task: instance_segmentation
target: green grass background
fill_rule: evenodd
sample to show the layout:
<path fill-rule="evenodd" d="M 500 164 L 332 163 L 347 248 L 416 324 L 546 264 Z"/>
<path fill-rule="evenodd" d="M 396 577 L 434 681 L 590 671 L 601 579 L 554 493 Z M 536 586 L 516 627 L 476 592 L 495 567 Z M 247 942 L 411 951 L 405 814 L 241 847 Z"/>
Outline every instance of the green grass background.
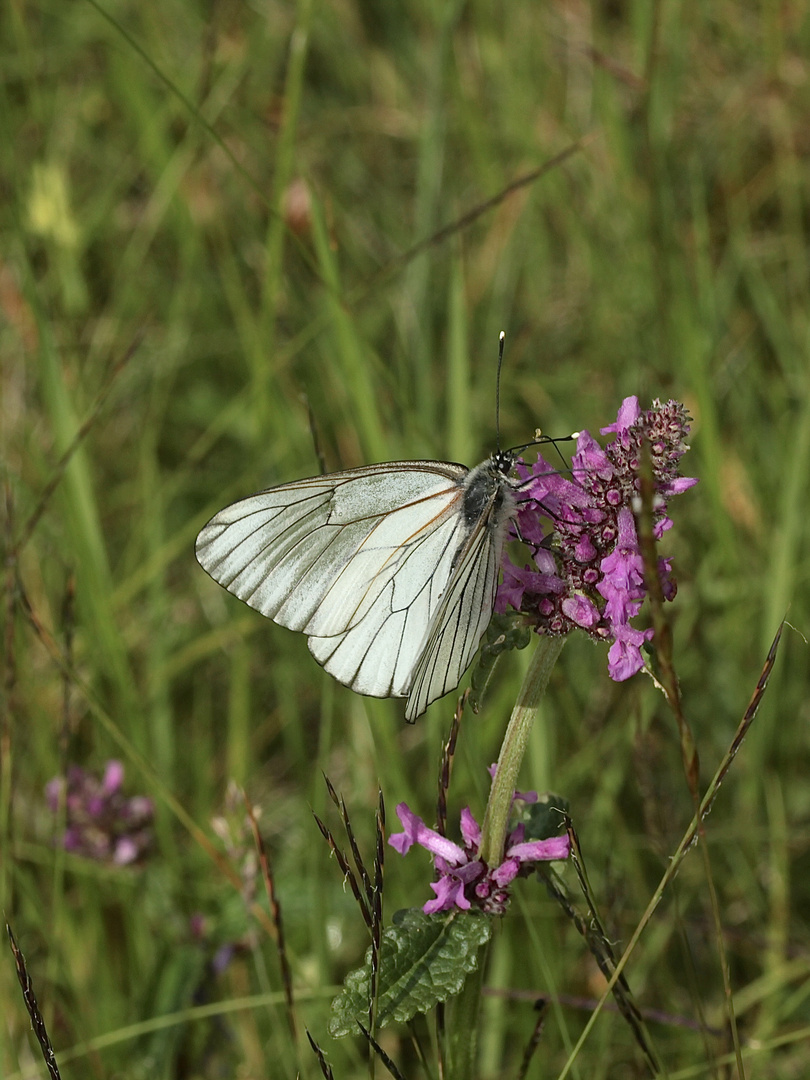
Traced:
<path fill-rule="evenodd" d="M 320 1076 L 314 1057 L 286 1031 L 275 947 L 187 822 L 223 848 L 210 826 L 235 779 L 259 806 L 286 920 L 300 1022 L 323 1044 L 340 1079 L 366 1074 L 362 1046 L 326 1035 L 330 994 L 366 948 L 363 927 L 309 811 L 329 817 L 321 770 L 344 795 L 368 852 L 377 790 L 432 819 L 439 748 L 453 709 L 452 695 L 408 729 L 399 702 L 361 699 L 320 673 L 300 636 L 275 627 L 219 590 L 194 563 L 193 537 L 214 510 L 258 488 L 318 472 L 305 394 L 329 469 L 405 456 L 477 462 L 493 450 L 496 335 L 508 332 L 500 418 L 505 444 L 611 423 L 623 395 L 683 399 L 695 418 L 686 471 L 702 481 L 676 504 L 666 546 L 676 559 L 675 660 L 706 783 L 734 735 L 781 617 L 791 619 L 764 704 L 707 821 L 712 874 L 748 1076 L 805 1076 L 810 1029 L 810 801 L 808 737 L 808 600 L 810 16 L 798 0 L 646 0 L 380 3 L 15 0 L 0 6 L 0 335 L 5 547 L 12 552 L 36 509 L 42 516 L 6 570 L 0 820 L 0 903 L 21 944 L 66 1077 Z M 603 918 L 618 949 L 628 940 L 692 814 L 673 719 L 648 678 L 611 684 L 604 650 L 573 640 L 566 646 L 533 736 L 522 784 L 568 797 Z M 704 863 L 693 852 L 661 903 L 626 969 L 638 1005 L 661 1012 L 647 1028 L 669 1077 L 730 1076 L 720 957 Z M 481 1077 L 514 1076 L 534 1014 L 507 990 L 594 1000 L 604 985 L 582 941 L 541 889 L 525 881 L 495 944 L 481 1031 Z M 70 762 L 98 770 L 113 755 L 126 761 L 128 789 L 156 799 L 155 847 L 142 868 L 116 871 L 58 853 L 42 788 Z M 450 810 L 484 811 L 487 775 L 528 657 L 503 662 L 482 714 L 464 722 Z M 583 1079 L 648 1075 L 623 1019 L 604 1011 L 569 1070 Z M 9 952 L 0 963 L 0 1075 L 41 1075 Z M 559 1076 L 590 1012 L 566 999 L 552 1009 L 530 1076 Z M 583 137 L 586 143 L 562 165 L 407 261 L 403 253 Z M 428 899 L 427 859 L 388 857 L 386 911 Z M 238 941 L 241 951 L 219 977 L 206 967 L 219 944 Z M 416 1077 L 409 1046 L 386 1032 L 386 1048 Z M 90 428 L 62 474 L 57 463 L 87 419 Z M 228 850 L 238 870 L 252 844 L 247 836 Z M 310 202 L 297 219 L 290 205 L 303 186 Z"/>

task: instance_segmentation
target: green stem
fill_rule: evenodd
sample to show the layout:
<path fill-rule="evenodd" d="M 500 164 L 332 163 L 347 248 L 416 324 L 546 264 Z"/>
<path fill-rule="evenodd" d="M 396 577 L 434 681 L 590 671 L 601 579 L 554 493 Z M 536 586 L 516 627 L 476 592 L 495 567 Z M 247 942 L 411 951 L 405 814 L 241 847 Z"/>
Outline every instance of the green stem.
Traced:
<path fill-rule="evenodd" d="M 503 860 L 506 835 L 519 771 L 527 745 L 533 722 L 553 668 L 561 652 L 565 638 L 540 636 L 506 731 L 499 756 L 496 775 L 493 781 L 485 814 L 480 849 L 480 858 L 490 867 L 497 867 Z"/>
<path fill-rule="evenodd" d="M 560 654 L 565 638 L 540 637 L 506 731 L 485 815 L 479 855 L 489 867 L 497 867 L 503 860 L 506 836 L 518 774 L 527 745 L 532 725 L 553 668 Z M 479 950 L 477 968 L 468 976 L 460 993 L 453 1000 L 447 1013 L 446 1080 L 471 1080 L 475 1074 L 478 1032 L 484 975 L 490 942 Z"/>

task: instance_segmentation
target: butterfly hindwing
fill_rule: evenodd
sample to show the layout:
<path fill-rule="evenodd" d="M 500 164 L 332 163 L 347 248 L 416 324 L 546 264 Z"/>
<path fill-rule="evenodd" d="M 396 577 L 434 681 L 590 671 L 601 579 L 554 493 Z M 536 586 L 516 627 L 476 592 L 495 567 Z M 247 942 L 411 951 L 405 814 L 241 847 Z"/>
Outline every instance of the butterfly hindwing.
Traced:
<path fill-rule="evenodd" d="M 430 703 L 457 686 L 470 663 L 492 615 L 504 542 L 511 513 L 511 502 L 504 510 L 490 507 L 477 523 L 459 556 L 457 565 L 434 618 L 414 672 L 405 713 L 406 719 L 411 722 L 422 713 Z"/>
<path fill-rule="evenodd" d="M 310 636 L 308 643 L 311 652 L 327 671 L 357 691 L 374 696 L 403 696 L 407 694 L 413 671 L 453 570 L 453 557 L 464 538 L 465 530 L 457 515 L 448 515 L 402 543 L 369 588 L 365 579 L 357 584 L 364 600 L 356 607 L 357 616 L 347 630 L 330 636 Z M 338 604 L 342 604 L 344 592 L 337 581 L 334 586 L 342 594 Z M 356 565 L 353 559 L 350 567 L 353 573 Z"/>

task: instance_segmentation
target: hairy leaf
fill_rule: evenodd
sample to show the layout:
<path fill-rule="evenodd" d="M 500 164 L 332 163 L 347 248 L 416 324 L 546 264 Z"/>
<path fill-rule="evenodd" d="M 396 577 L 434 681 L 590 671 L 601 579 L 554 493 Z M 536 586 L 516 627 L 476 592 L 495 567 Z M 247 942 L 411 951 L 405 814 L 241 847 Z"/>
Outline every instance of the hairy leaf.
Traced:
<path fill-rule="evenodd" d="M 393 1021 L 404 1022 L 459 992 L 467 975 L 476 967 L 478 950 L 490 937 L 492 921 L 479 912 L 456 911 L 428 916 L 420 909 L 408 909 L 394 914 L 393 924 L 383 932 L 378 990 L 378 1023 L 381 1028 Z M 332 1003 L 333 1015 L 329 1024 L 330 1033 L 336 1038 L 357 1031 L 357 1022 L 368 1017 L 371 949 L 366 952 L 364 965 L 347 976 L 342 991 Z"/>

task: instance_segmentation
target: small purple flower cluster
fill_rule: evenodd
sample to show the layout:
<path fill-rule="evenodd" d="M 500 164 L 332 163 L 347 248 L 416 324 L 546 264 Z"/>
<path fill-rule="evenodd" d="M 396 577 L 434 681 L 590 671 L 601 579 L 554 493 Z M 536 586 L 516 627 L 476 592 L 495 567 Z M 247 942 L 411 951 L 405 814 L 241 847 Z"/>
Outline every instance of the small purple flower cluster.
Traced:
<path fill-rule="evenodd" d="M 533 551 L 534 566 L 517 567 L 506 558 L 495 610 L 503 612 L 508 605 L 533 617 L 537 633 L 563 636 L 578 627 L 597 640 L 610 640 L 609 674 L 617 682 L 628 678 L 643 668 L 641 645 L 652 637 L 652 630 L 639 630 L 629 622 L 638 613 L 646 592 L 634 511 L 638 506 L 643 443 L 648 447 L 655 487 L 653 534 L 657 541 L 673 523 L 667 515 L 667 500 L 695 485 L 697 479 L 678 476 L 680 459 L 688 447 L 689 417 L 681 403 L 654 401 L 651 409 L 641 412 L 636 396 L 623 401 L 616 422 L 600 430 L 616 437 L 603 449 L 587 431 L 579 432 L 570 479 L 560 475 L 541 455 L 532 467 L 518 463 L 523 495 L 517 518 L 520 537 Z M 677 588 L 670 576 L 670 560 L 662 557 L 658 563 L 664 598 L 671 601 Z M 544 521 L 552 525 L 547 533 Z"/>
<path fill-rule="evenodd" d="M 153 804 L 149 798 L 142 796 L 125 797 L 122 791 L 124 768 L 119 761 L 111 760 L 106 765 L 103 777 L 99 778 L 78 766 L 71 766 L 66 777 L 53 778 L 46 786 L 46 796 L 49 807 L 56 815 L 64 805 L 66 826 L 62 841 L 63 849 L 85 857 L 121 866 L 132 864 L 141 858 L 151 843 L 152 834 Z"/>
<path fill-rule="evenodd" d="M 432 854 L 439 879 L 430 885 L 436 897 L 423 905 L 423 912 L 430 914 L 456 908 L 467 910 L 474 906 L 489 914 L 503 914 L 509 902 L 509 885 L 517 876 L 529 876 L 536 862 L 566 859 L 571 849 L 568 835 L 542 840 L 524 841 L 525 826 L 519 823 L 506 838 L 504 860 L 496 867 L 490 867 L 478 857 L 481 840 L 481 829 L 468 807 L 462 811 L 460 825 L 463 847 L 430 828 L 403 801 L 395 809 L 405 832 L 389 837 L 389 844 L 403 856 L 415 842 Z M 537 792 L 515 793 L 513 801 L 537 802 Z M 489 771 L 494 775 L 495 765 Z"/>

